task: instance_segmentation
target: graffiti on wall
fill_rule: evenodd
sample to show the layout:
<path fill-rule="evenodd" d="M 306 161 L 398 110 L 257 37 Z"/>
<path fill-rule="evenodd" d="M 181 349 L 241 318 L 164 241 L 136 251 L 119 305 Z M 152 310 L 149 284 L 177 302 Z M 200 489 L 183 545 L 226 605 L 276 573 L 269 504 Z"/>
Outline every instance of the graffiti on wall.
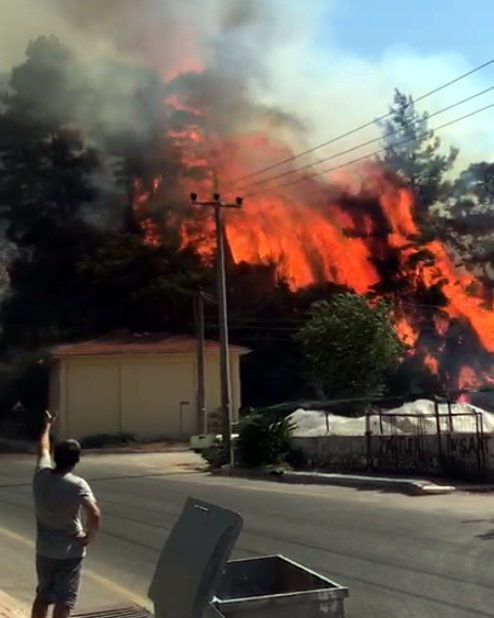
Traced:
<path fill-rule="evenodd" d="M 459 457 L 466 460 L 477 458 L 479 453 L 483 453 L 486 458 L 490 456 L 490 442 L 491 436 L 486 435 L 478 436 L 473 434 L 469 436 L 462 436 L 448 435 L 446 443 L 447 445 L 447 455 Z"/>
<path fill-rule="evenodd" d="M 378 436 L 378 446 L 374 463 L 375 467 L 385 470 L 404 472 L 427 471 L 433 471 L 437 470 L 439 465 L 437 453 L 437 448 L 434 448 L 434 441 L 427 440 L 421 435 L 394 435 L 390 436 Z"/>
<path fill-rule="evenodd" d="M 489 459 L 493 454 L 490 444 L 491 436 L 474 434 L 470 435 L 460 435 L 448 434 L 441 437 L 441 445 L 437 435 L 404 435 L 382 436 L 377 437 L 377 447 L 373 454 L 374 467 L 383 470 L 401 472 L 437 472 L 441 465 L 441 455 L 468 468 L 480 468 L 489 467 Z"/>

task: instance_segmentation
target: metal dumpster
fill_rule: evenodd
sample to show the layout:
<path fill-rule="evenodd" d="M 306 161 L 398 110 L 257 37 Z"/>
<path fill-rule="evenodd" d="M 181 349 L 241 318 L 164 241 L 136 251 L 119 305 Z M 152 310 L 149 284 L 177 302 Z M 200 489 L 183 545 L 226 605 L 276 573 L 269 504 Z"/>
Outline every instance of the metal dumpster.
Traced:
<path fill-rule="evenodd" d="M 278 555 L 234 561 L 228 562 L 219 583 L 213 604 L 226 618 L 248 618 L 255 616 L 259 618 L 323 618 L 340 618 L 344 616 L 344 600 L 348 595 L 347 589 L 312 571 L 282 556 Z"/>
<path fill-rule="evenodd" d="M 170 533 L 160 556 L 148 594 L 153 603 L 156 618 L 297 618 L 344 618 L 344 600 L 348 595 L 347 589 L 310 570 L 281 556 L 271 556 L 233 561 L 228 559 L 241 530 L 243 521 L 239 514 L 198 500 L 189 499 L 181 515 Z"/>

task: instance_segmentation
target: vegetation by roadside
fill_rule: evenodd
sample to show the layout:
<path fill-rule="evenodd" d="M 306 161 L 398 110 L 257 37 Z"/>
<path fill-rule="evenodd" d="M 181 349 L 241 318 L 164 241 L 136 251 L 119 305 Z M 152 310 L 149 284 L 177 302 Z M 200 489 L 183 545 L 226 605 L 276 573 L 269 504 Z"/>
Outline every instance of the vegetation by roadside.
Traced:
<path fill-rule="evenodd" d="M 235 443 L 235 461 L 238 466 L 244 468 L 258 469 L 262 468 L 287 465 L 292 456 L 293 450 L 291 443 L 291 438 L 294 427 L 287 418 L 278 418 L 271 413 L 253 412 L 244 417 L 239 424 L 238 437 Z M 203 456 L 213 470 L 225 465 L 226 458 L 221 443 L 217 443 L 203 452 Z"/>

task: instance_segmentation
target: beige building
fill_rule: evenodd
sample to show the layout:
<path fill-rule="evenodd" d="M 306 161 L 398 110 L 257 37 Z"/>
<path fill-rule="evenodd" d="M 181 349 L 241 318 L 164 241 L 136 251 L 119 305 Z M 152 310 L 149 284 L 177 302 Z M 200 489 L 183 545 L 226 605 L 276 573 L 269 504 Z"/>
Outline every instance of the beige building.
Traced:
<path fill-rule="evenodd" d="M 58 438 L 82 438 L 89 435 L 128 433 L 134 434 L 138 437 L 187 438 L 199 431 L 196 407 L 197 375 L 196 366 L 196 339 L 184 337 L 169 337 L 153 334 L 136 335 L 126 334 L 89 341 L 62 345 L 53 349 L 50 377 L 50 409 L 58 412 Z M 205 402 L 207 413 L 220 407 L 219 344 L 213 341 L 205 341 Z M 236 421 L 241 403 L 240 370 L 240 358 L 249 350 L 235 346 L 230 346 L 232 417 Z"/>

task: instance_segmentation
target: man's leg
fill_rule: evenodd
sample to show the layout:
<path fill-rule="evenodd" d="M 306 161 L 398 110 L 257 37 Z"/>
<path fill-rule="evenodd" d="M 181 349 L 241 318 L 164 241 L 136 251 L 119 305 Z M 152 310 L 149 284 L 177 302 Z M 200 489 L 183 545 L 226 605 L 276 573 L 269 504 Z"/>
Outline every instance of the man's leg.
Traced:
<path fill-rule="evenodd" d="M 54 596 L 55 604 L 53 618 L 68 618 L 77 601 L 79 591 L 82 565 L 82 558 L 74 559 L 62 559 L 58 561 L 58 566 L 56 571 Z"/>
<path fill-rule="evenodd" d="M 37 596 L 34 602 L 32 607 L 31 618 L 46 618 L 48 612 L 49 604 L 38 596 Z"/>
<path fill-rule="evenodd" d="M 64 603 L 57 602 L 54 606 L 53 618 L 69 618 L 72 607 L 71 606 Z"/>
<path fill-rule="evenodd" d="M 54 586 L 54 575 L 51 560 L 42 556 L 36 555 L 36 569 L 38 584 L 36 592 L 36 597 L 33 604 L 31 614 L 32 618 L 46 618 L 51 600 L 52 593 Z"/>

